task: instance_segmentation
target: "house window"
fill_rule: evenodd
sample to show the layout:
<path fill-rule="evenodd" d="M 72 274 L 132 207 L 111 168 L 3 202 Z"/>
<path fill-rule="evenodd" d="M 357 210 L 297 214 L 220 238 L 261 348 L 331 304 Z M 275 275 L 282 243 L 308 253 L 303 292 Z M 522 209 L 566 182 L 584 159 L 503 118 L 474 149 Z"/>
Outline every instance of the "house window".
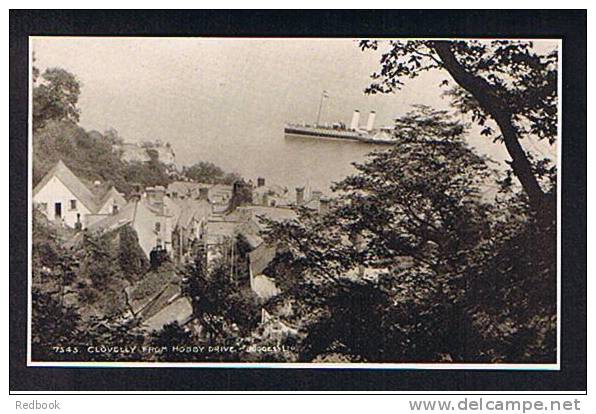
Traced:
<path fill-rule="evenodd" d="M 72 199 L 71 201 L 70 199 L 70 209 L 72 210 L 76 210 L 77 208 L 77 201 L 76 199 Z"/>
<path fill-rule="evenodd" d="M 118 205 L 115 205 L 115 203 L 112 207 L 112 213 L 114 214 L 118 212 Z"/>
<path fill-rule="evenodd" d="M 161 223 L 159 222 L 155 222 L 155 232 L 158 233 L 161 231 Z"/>

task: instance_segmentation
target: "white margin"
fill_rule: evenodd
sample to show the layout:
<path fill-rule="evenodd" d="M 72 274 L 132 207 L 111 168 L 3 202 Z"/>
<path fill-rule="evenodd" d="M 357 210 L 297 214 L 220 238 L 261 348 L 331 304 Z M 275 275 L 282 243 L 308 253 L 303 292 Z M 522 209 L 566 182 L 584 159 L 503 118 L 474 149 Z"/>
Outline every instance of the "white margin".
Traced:
<path fill-rule="evenodd" d="M 27 158 L 28 170 L 28 181 L 27 185 L 28 197 L 28 209 L 27 238 L 28 242 L 27 249 L 28 254 L 27 269 L 28 286 L 27 289 L 28 293 L 27 304 L 27 365 L 31 364 L 31 345 L 32 301 L 32 225 L 33 219 L 32 196 L 32 182 L 33 152 L 32 111 L 32 92 L 33 88 L 32 71 L 33 64 L 32 59 L 33 56 L 32 41 L 31 35 L 28 40 L 28 131 L 28 154 Z"/>
<path fill-rule="evenodd" d="M 557 140 L 556 144 L 557 158 L 557 250 L 557 318 L 557 364 L 560 370 L 561 352 L 561 309 L 562 303 L 561 299 L 562 285 L 562 250 L 561 246 L 562 240 L 562 225 L 561 220 L 562 214 L 562 172 L 563 168 L 562 159 L 562 121 L 563 111 L 562 113 L 563 97 L 562 78 L 563 66 L 562 62 L 563 56 L 563 40 L 559 38 L 558 43 L 558 81 L 557 79 L 558 111 Z"/>

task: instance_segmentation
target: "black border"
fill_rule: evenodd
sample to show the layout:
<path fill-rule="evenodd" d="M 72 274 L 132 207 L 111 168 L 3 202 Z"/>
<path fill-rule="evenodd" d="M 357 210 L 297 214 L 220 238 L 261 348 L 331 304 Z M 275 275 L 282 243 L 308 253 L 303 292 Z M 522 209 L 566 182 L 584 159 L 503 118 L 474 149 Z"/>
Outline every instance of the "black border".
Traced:
<path fill-rule="evenodd" d="M 10 10 L 10 245 L 10 362 L 9 391 L 184 391 L 409 391 L 510 391 L 521 392 L 544 391 L 585 391 L 587 387 L 586 332 L 586 141 L 586 42 L 587 10 L 512 10 L 304 11 L 213 11 L 55 10 Z M 29 35 L 160 36 L 324 37 L 480 37 L 563 38 L 563 137 L 562 246 L 562 314 L 561 371 L 539 371 L 340 369 L 134 368 L 68 368 L 26 367 L 27 285 L 27 210 L 27 135 L 28 39 Z"/>

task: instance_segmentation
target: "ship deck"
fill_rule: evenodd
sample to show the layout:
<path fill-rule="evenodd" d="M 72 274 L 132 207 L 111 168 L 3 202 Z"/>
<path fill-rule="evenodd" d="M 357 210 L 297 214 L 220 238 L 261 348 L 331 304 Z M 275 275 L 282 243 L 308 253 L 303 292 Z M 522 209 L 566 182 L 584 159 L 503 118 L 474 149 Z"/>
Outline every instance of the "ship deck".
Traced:
<path fill-rule="evenodd" d="M 329 128 L 323 128 L 307 126 L 290 125 L 286 125 L 284 129 L 285 133 L 302 136 L 307 136 L 315 138 L 326 138 L 346 140 L 373 144 L 392 145 L 396 143 L 394 140 L 376 139 L 373 135 L 361 132 L 349 130 L 341 130 Z"/>

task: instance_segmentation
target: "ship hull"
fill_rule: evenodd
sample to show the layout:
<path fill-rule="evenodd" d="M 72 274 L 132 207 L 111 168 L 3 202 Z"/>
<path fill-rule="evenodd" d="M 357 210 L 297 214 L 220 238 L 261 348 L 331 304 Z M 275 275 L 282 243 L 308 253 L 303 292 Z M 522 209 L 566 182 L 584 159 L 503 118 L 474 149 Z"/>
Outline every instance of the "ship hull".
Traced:
<path fill-rule="evenodd" d="M 355 131 L 341 130 L 321 128 L 311 127 L 287 126 L 283 129 L 286 135 L 295 135 L 323 139 L 335 139 L 372 144 L 389 145 L 393 145 L 397 142 L 395 140 L 377 139 L 371 135 Z"/>
<path fill-rule="evenodd" d="M 345 131 L 327 130 L 319 128 L 310 128 L 290 127 L 286 127 L 284 130 L 286 134 L 295 135 L 306 136 L 316 138 L 327 138 L 347 140 L 355 141 L 359 141 L 359 136 L 357 133 L 353 133 L 349 131 Z"/>

